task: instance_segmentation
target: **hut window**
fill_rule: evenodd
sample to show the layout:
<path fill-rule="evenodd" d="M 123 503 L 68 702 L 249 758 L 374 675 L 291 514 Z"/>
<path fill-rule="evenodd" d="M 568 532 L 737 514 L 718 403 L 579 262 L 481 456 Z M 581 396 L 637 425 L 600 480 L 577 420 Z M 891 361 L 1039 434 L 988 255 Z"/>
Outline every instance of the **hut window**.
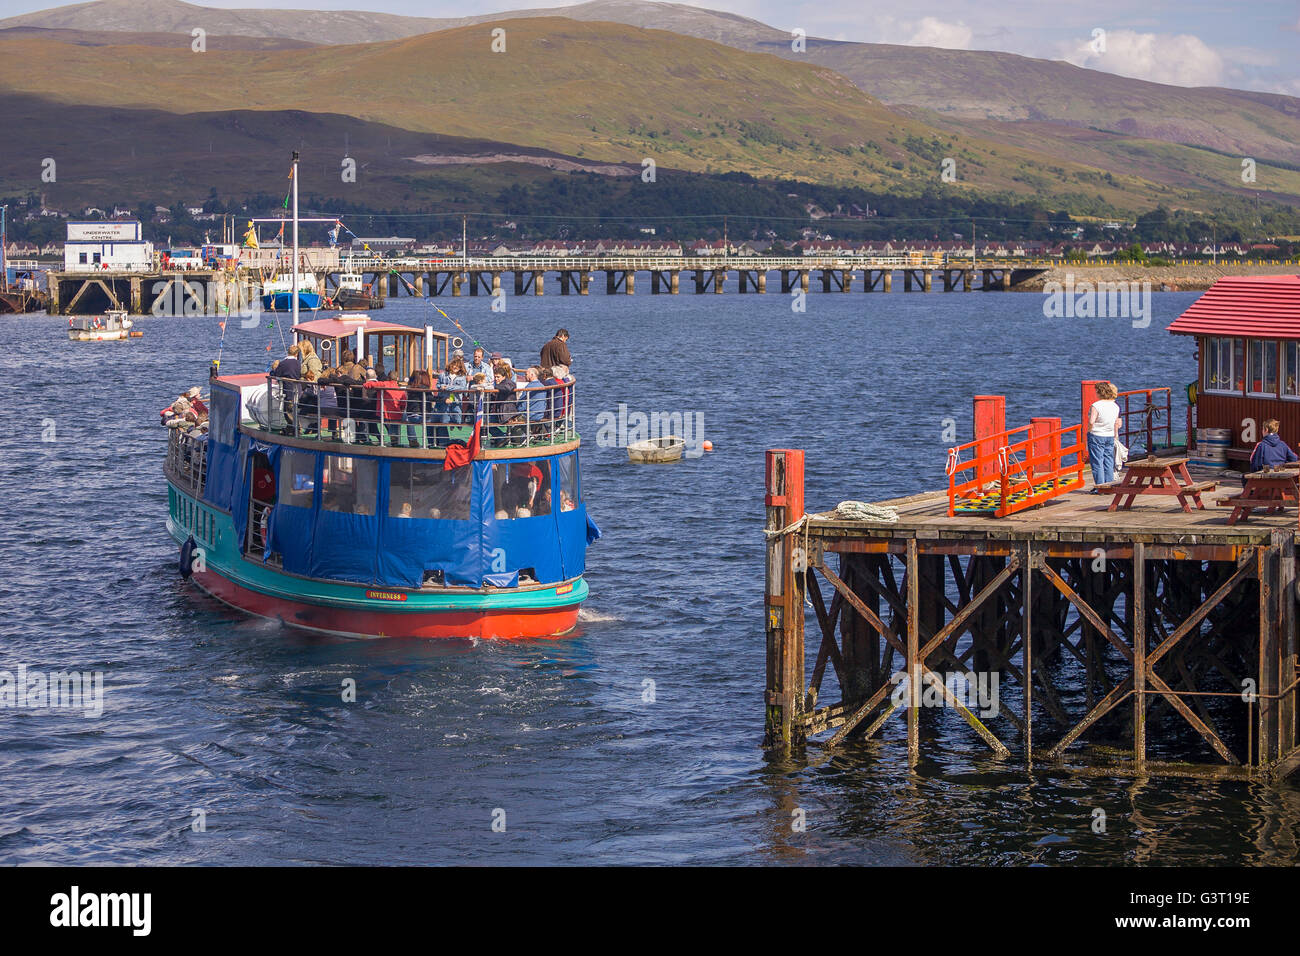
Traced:
<path fill-rule="evenodd" d="M 373 459 L 363 459 L 344 456 L 326 455 L 323 473 L 323 508 L 329 511 L 370 516 L 376 514 L 378 470 L 378 462 Z"/>
<path fill-rule="evenodd" d="M 1300 342 L 1294 341 L 1288 341 L 1283 344 L 1283 365 L 1282 396 L 1300 397 Z"/>
<path fill-rule="evenodd" d="M 315 483 L 315 471 L 316 457 L 315 453 L 293 450 L 286 450 L 281 453 L 279 476 L 278 503 L 307 508 L 312 508 Z"/>
<path fill-rule="evenodd" d="M 1249 344 L 1250 356 L 1250 371 L 1246 389 L 1253 394 L 1270 395 L 1277 395 L 1277 361 L 1278 357 L 1277 342 L 1272 340 L 1251 340 Z"/>
<path fill-rule="evenodd" d="M 472 467 L 468 465 L 445 471 L 441 461 L 419 462 L 395 461 L 389 465 L 389 517 L 421 519 L 464 520 L 470 519 Z"/>
<path fill-rule="evenodd" d="M 1208 391 L 1231 392 L 1241 392 L 1244 376 L 1244 340 L 1224 337 L 1205 338 L 1204 369 L 1204 388 Z"/>

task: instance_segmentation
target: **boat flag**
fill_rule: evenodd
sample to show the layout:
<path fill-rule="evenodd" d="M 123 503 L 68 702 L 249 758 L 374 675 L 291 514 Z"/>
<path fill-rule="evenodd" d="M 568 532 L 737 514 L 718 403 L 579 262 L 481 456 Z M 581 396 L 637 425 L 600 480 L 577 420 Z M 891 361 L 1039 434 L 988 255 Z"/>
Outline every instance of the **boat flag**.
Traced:
<path fill-rule="evenodd" d="M 481 393 L 476 398 L 476 407 L 475 420 L 471 436 L 467 445 L 452 444 L 447 448 L 444 462 L 443 471 L 466 466 L 476 457 L 480 449 L 484 399 Z"/>

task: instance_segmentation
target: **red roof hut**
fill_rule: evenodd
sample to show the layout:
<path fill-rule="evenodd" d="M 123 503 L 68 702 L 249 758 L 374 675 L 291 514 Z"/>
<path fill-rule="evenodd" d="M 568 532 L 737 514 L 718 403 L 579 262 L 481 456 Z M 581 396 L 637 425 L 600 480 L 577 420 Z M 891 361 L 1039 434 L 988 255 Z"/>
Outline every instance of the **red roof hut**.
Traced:
<path fill-rule="evenodd" d="M 1228 428 L 1234 436 L 1229 458 L 1245 459 L 1262 433 L 1262 422 L 1275 417 L 1280 423 L 1280 436 L 1294 449 L 1300 442 L 1300 275 L 1222 277 L 1168 327 L 1171 333 L 1195 336 L 1199 369 L 1196 408 L 1197 428 Z"/>

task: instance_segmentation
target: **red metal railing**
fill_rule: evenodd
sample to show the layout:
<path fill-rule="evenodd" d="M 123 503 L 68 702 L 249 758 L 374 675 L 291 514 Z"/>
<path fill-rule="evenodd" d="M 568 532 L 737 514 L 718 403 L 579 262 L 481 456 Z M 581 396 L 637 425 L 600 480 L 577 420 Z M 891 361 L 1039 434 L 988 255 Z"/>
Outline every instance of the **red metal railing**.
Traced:
<path fill-rule="evenodd" d="M 955 516 L 957 501 L 997 496 L 991 513 L 997 517 L 1004 517 L 1036 506 L 1082 486 L 1085 448 L 1083 425 L 1073 425 L 1062 428 L 1046 428 L 1037 423 L 996 433 L 948 450 L 948 516 Z"/>
<path fill-rule="evenodd" d="M 1140 447 L 1146 454 L 1159 448 L 1172 446 L 1172 392 L 1170 387 L 1147 388 L 1119 392 L 1117 400 L 1124 425 L 1119 439 L 1132 450 Z M 1140 405 L 1135 399 L 1142 398 Z"/>

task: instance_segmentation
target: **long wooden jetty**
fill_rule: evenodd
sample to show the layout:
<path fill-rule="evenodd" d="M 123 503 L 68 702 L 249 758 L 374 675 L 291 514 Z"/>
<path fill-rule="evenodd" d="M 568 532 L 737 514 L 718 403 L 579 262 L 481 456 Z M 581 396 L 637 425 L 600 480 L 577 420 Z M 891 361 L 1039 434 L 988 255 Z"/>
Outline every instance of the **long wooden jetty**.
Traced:
<path fill-rule="evenodd" d="M 964 721 L 974 743 L 1008 765 L 1122 775 L 1214 775 L 1282 779 L 1300 767 L 1297 733 L 1296 514 L 1255 512 L 1245 521 L 1229 525 L 1230 508 L 1214 506 L 1214 491 L 1187 512 L 1173 495 L 1140 495 L 1130 509 L 1109 510 L 1114 495 L 1096 492 L 1083 473 L 1082 428 L 1044 419 L 1021 440 L 1006 430 L 977 432 L 974 454 L 950 469 L 949 488 L 818 513 L 805 512 L 802 450 L 769 450 L 766 475 L 767 518 L 765 747 L 784 750 L 814 745 L 840 749 L 870 739 L 898 741 L 913 767 L 938 745 L 942 721 Z M 954 492 L 982 479 L 994 491 L 971 511 L 958 510 L 974 499 Z M 967 690 L 997 685 L 996 705 L 983 711 Z M 1009 463 L 1018 463 L 1031 482 L 1007 485 Z M 1146 447 L 1163 457 L 1179 450 L 1149 438 Z M 840 699 L 822 703 L 834 686 Z M 993 516 L 999 501 L 1010 513 Z M 1042 501 L 1025 499 L 1031 487 Z"/>
<path fill-rule="evenodd" d="M 587 295 L 603 284 L 593 279 L 602 274 L 605 295 L 635 295 L 639 275 L 648 277 L 650 294 L 722 294 L 733 276 L 739 293 L 795 292 L 891 292 L 897 283 L 904 292 L 1006 291 L 1054 266 L 1050 260 L 969 259 L 944 256 L 773 256 L 629 256 L 607 255 L 594 257 L 532 256 L 419 258 L 343 257 L 338 264 L 320 269 L 327 292 L 339 287 L 339 275 L 348 271 L 362 276 L 367 290 L 380 300 L 405 294 L 426 297 L 446 296 L 545 295 L 550 274 L 561 295 Z M 202 311 L 235 311 L 258 296 L 260 277 L 258 269 L 163 269 L 129 270 L 84 269 L 47 271 L 51 313 L 64 314 L 119 308 L 135 314 L 149 314 L 161 300 L 170 315 L 182 302 Z"/>

